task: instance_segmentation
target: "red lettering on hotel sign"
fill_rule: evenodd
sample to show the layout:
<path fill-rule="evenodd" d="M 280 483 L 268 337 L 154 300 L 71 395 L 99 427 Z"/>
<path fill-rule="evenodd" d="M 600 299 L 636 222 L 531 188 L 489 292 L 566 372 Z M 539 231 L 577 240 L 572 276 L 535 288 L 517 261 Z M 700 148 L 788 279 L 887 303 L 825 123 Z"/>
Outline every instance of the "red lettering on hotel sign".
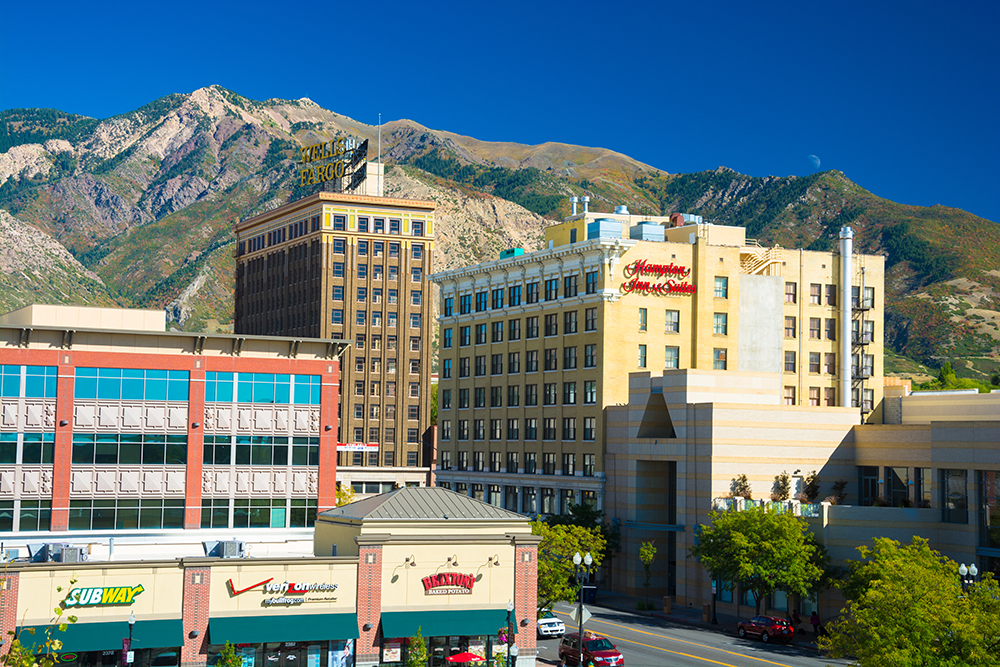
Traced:
<path fill-rule="evenodd" d="M 443 573 L 428 576 L 423 578 L 422 581 L 426 595 L 445 594 L 470 594 L 476 581 L 475 575 L 454 573 Z"/>
<path fill-rule="evenodd" d="M 691 269 L 686 267 L 673 264 L 652 264 L 643 258 L 624 266 L 623 273 L 626 280 L 621 287 L 623 294 L 637 293 L 647 295 L 689 295 L 696 292 L 696 285 L 682 281 L 691 274 Z M 661 278 L 671 276 L 664 282 L 655 282 L 641 279 L 644 277 Z"/>

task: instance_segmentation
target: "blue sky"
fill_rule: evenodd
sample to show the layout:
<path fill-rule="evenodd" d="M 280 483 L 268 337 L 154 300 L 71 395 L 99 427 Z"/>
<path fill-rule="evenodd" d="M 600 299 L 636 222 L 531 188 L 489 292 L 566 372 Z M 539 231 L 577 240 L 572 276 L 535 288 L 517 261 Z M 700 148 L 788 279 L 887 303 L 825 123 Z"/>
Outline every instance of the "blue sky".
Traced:
<path fill-rule="evenodd" d="M 1000 166 L 1000 2 L 979 2 L 619 2 L 314 2 L 86 3 L 56 1 L 7 3 L 0 49 L 0 108 L 49 107 L 101 118 L 131 110 L 164 95 L 218 83 L 252 99 L 309 97 L 327 109 L 370 123 L 402 118 L 481 139 L 533 144 L 550 141 L 610 148 L 672 173 L 727 167 L 755 176 L 811 173 L 810 154 L 820 157 L 822 169 L 838 169 L 873 193 L 905 204 L 954 206 L 1000 222 Z"/>

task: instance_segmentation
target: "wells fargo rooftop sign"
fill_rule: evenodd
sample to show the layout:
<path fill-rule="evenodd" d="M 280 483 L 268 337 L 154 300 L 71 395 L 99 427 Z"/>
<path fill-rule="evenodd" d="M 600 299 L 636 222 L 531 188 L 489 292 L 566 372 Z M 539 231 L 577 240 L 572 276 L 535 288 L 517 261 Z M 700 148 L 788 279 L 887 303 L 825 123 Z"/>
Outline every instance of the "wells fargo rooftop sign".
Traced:
<path fill-rule="evenodd" d="M 684 281 L 691 275 L 691 269 L 683 266 L 672 264 L 653 264 L 645 259 L 638 259 L 625 266 L 623 272 L 626 281 L 622 285 L 621 289 L 624 294 L 636 293 L 645 295 L 676 296 L 690 295 L 696 293 L 696 284 Z"/>
<path fill-rule="evenodd" d="M 353 190 L 363 183 L 367 174 L 366 160 L 368 149 L 368 139 L 359 144 L 352 137 L 340 137 L 332 140 L 306 146 L 300 149 L 300 186 L 305 186 L 328 182 L 333 182 L 336 190 Z"/>

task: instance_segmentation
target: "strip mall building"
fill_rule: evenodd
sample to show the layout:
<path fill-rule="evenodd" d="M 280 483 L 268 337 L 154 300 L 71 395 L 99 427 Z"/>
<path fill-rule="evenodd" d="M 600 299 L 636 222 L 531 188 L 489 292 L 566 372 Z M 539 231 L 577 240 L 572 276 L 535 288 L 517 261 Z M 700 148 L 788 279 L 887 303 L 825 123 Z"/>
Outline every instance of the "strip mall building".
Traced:
<path fill-rule="evenodd" d="M 130 637 L 135 667 L 197 666 L 214 663 L 225 642 L 232 642 L 242 654 L 244 667 L 339 667 L 405 663 L 409 639 L 419 631 L 427 640 L 431 666 L 447 665 L 445 658 L 462 650 L 489 656 L 508 649 L 499 634 L 514 625 L 520 665 L 535 665 L 536 540 L 525 517 L 437 488 L 412 486 L 319 514 L 315 525 L 314 557 L 218 558 L 188 557 L 169 559 L 167 547 L 150 548 L 150 560 L 9 563 L 2 577 L 0 615 L 4 636 L 15 630 L 25 644 L 43 641 L 56 606 L 79 618 L 64 631 L 51 634 L 64 643 L 58 654 L 59 664 L 87 667 L 122 665 L 122 643 Z M 33 636 L 24 629 L 37 628 Z"/>

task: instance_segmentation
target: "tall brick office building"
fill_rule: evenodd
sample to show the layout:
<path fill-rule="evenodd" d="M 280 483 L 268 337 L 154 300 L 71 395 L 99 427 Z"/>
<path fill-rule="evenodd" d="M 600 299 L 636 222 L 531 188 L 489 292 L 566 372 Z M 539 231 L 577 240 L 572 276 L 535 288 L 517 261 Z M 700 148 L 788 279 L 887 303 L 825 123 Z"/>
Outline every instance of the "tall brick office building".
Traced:
<path fill-rule="evenodd" d="M 342 339 L 352 344 L 344 359 L 339 441 L 352 450 L 341 452 L 339 479 L 361 493 L 378 493 L 403 484 L 427 484 L 430 461 L 430 377 L 432 329 L 429 275 L 432 271 L 434 203 L 361 194 L 318 192 L 236 224 L 235 332 L 245 334 Z"/>

